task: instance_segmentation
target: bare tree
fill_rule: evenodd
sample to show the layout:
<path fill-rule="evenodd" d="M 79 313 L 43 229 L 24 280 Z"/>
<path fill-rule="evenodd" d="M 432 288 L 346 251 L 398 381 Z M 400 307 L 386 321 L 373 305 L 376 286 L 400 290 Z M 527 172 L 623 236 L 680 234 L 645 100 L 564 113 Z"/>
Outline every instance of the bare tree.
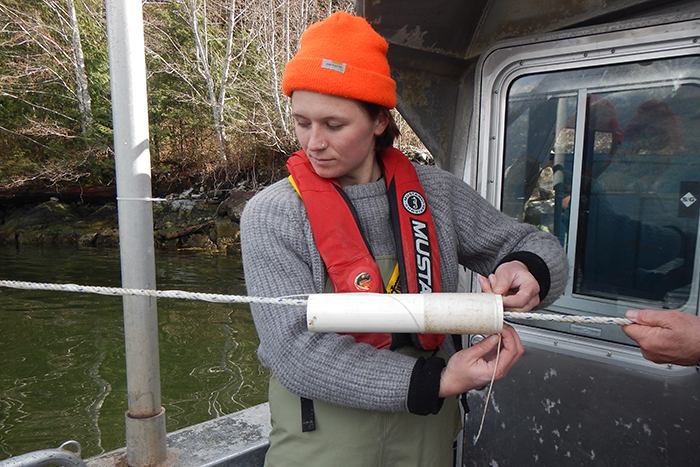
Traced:
<path fill-rule="evenodd" d="M 88 87 L 88 80 L 86 71 L 82 45 L 75 7 L 73 0 L 65 0 L 67 9 L 68 19 L 68 23 L 72 45 L 72 55 L 76 86 L 76 95 L 78 102 L 78 106 L 81 118 L 81 128 L 84 135 L 91 131 L 93 123 L 93 117 L 91 100 Z M 58 15 L 60 10 L 56 9 Z"/>
<path fill-rule="evenodd" d="M 275 150 L 281 152 L 287 152 L 294 144 L 294 136 L 289 101 L 280 88 L 285 65 L 295 54 L 302 34 L 310 24 L 325 18 L 336 10 L 354 11 L 354 4 L 350 1 L 292 0 L 264 0 L 256 3 L 256 9 L 253 13 L 256 25 L 256 44 L 261 57 L 255 64 L 258 68 L 257 74 L 261 78 L 243 91 L 250 103 L 247 107 L 249 111 L 246 117 L 249 126 Z"/>
<path fill-rule="evenodd" d="M 93 116 L 80 34 L 75 7 L 73 0 L 65 0 L 61 3 L 56 0 L 41 0 L 42 9 L 28 8 L 24 5 L 8 2 L 0 3 L 0 17 L 4 24 L 4 30 L 13 42 L 23 46 L 16 48 L 16 52 L 8 52 L 16 65 L 12 71 L 13 75 L 0 80 L 0 92 L 3 96 L 15 99 L 54 116 L 57 120 L 47 126 L 36 129 L 40 133 L 45 132 L 52 128 L 61 128 L 65 123 L 75 121 L 63 107 L 51 107 L 45 104 L 47 100 L 42 94 L 58 88 L 65 98 L 77 102 L 79 111 L 79 121 L 83 135 L 88 133 L 93 126 Z M 58 129 L 53 133 L 60 136 L 68 136 L 71 132 Z M 35 126 L 40 126 L 39 122 L 34 121 Z"/>
<path fill-rule="evenodd" d="M 239 6 L 235 0 L 220 2 L 213 0 L 178 0 L 184 13 L 183 18 L 190 28 L 194 41 L 195 69 L 205 84 L 206 90 L 197 89 L 196 80 L 186 77 L 195 95 L 210 108 L 217 140 L 220 160 L 227 160 L 227 136 L 225 120 L 226 104 L 241 68 L 245 61 L 246 52 L 251 42 L 247 37 L 244 18 L 247 10 L 246 2 Z M 185 61 L 189 60 L 184 54 L 181 58 Z M 179 44 L 178 50 L 184 50 Z M 186 71 L 180 72 L 185 75 Z"/>
<path fill-rule="evenodd" d="M 155 15 L 148 24 L 146 42 L 149 54 L 158 63 L 151 66 L 150 73 L 165 73 L 179 77 L 186 86 L 187 92 L 175 91 L 177 101 L 207 106 L 211 116 L 220 160 L 227 161 L 229 133 L 255 135 L 258 142 L 278 152 L 287 152 L 294 140 L 288 99 L 281 92 L 281 79 L 285 65 L 296 51 L 301 33 L 312 23 L 328 16 L 331 11 L 342 9 L 352 11 L 353 5 L 350 0 L 337 1 L 321 0 L 259 0 L 251 2 L 237 2 L 233 0 L 176 0 L 174 14 L 189 30 L 191 44 L 182 41 L 172 23 L 159 22 Z M 162 4 L 153 3 L 155 8 L 165 8 Z"/>

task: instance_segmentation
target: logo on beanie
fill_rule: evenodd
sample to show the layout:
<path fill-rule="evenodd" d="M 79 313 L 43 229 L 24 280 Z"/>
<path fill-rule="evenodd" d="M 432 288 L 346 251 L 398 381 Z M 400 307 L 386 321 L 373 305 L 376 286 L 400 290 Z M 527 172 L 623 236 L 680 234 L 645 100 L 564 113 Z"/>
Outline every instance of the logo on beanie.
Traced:
<path fill-rule="evenodd" d="M 367 291 L 371 289 L 372 283 L 372 279 L 369 273 L 364 272 L 357 275 L 354 281 L 355 288 L 359 291 Z"/>
<path fill-rule="evenodd" d="M 344 63 L 340 63 L 327 59 L 323 59 L 322 61 L 321 68 L 323 68 L 338 72 L 343 73 L 345 72 L 346 64 Z"/>
<path fill-rule="evenodd" d="M 402 199 L 402 203 L 405 209 L 410 213 L 414 215 L 421 215 L 426 212 L 427 205 L 426 201 L 421 194 L 415 191 L 409 191 L 404 194 Z"/>

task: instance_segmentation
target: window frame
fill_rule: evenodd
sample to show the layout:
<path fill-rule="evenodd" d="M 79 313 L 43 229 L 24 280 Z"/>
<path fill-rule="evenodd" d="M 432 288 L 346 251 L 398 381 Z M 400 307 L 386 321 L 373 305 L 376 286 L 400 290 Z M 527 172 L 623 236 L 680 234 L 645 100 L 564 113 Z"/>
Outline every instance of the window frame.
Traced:
<path fill-rule="evenodd" d="M 477 155 L 465 165 L 464 179 L 472 182 L 479 193 L 500 209 L 501 201 L 508 96 L 511 84 L 523 76 L 640 62 L 700 55 L 698 36 L 700 21 L 688 21 L 670 27 L 666 25 L 635 29 L 628 29 L 581 38 L 564 36 L 533 44 L 520 44 L 516 41 L 500 44 L 484 54 L 477 67 L 477 84 L 476 95 L 478 116 L 473 120 L 480 123 L 477 129 Z M 623 316 L 627 309 L 640 308 L 639 303 L 622 299 L 614 300 L 573 293 L 573 285 L 578 225 L 577 216 L 572 215 L 568 232 L 574 236 L 569 238 L 567 254 L 569 261 L 569 279 L 563 296 L 546 311 L 566 314 Z M 532 324 L 538 327 L 628 344 L 634 344 L 617 326 L 579 326 L 557 323 L 538 322 Z M 698 279 L 700 272 L 700 235 L 698 235 L 691 293 L 683 310 L 698 315 Z M 577 111 L 574 162 L 574 174 L 580 174 L 584 133 L 581 129 L 587 115 L 585 111 Z M 572 212 L 578 212 L 580 177 L 574 177 L 572 189 Z M 591 87 L 576 91 L 576 103 L 585 102 Z M 478 288 L 476 278 L 472 276 L 472 289 Z M 615 89 L 610 86 L 605 88 L 606 92 Z M 695 77 L 700 78 L 700 70 Z"/>

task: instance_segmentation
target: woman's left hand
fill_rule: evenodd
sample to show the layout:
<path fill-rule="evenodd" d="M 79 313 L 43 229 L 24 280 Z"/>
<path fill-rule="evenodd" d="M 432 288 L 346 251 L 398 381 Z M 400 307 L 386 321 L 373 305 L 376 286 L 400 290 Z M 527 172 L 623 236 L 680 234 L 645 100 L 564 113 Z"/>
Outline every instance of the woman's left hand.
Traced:
<path fill-rule="evenodd" d="M 499 380 L 503 378 L 524 352 L 522 344 L 515 330 L 505 322 L 499 339 L 498 335 L 493 335 L 472 346 L 457 352 L 448 360 L 447 365 L 442 371 L 440 381 L 439 397 L 450 397 L 488 384 L 492 379 Z M 500 344 L 500 353 L 496 350 Z"/>
<path fill-rule="evenodd" d="M 527 312 L 531 310 L 540 303 L 539 297 L 540 287 L 537 281 L 525 264 L 519 261 L 510 261 L 500 265 L 493 274 L 489 274 L 488 278 L 482 276 L 479 277 L 479 282 L 483 292 L 499 294 L 503 296 L 503 302 L 504 310 L 515 312 Z"/>

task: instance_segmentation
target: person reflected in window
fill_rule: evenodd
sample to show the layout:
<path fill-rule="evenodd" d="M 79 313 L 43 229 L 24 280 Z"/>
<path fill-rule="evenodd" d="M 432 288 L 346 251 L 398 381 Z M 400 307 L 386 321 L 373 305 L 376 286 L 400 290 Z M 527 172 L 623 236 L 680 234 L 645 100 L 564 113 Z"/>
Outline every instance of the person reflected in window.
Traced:
<path fill-rule="evenodd" d="M 663 163 L 667 165 L 672 154 L 677 149 L 680 139 L 670 106 L 658 100 L 648 101 L 639 106 L 621 132 L 619 127 L 616 109 L 607 99 L 592 94 L 589 104 L 582 171 L 581 206 L 579 210 L 578 244 L 580 292 L 603 296 L 625 296 L 662 301 L 668 293 L 687 284 L 690 279 L 685 268 L 690 262 L 685 261 L 688 251 L 687 235 L 677 227 L 677 220 L 672 216 L 652 215 L 645 210 L 657 208 L 659 198 L 651 187 L 661 172 L 657 166 L 655 154 L 659 151 L 665 154 Z M 633 179 L 637 186 L 622 185 L 631 169 L 636 175 Z M 681 265 L 665 270 L 665 266 L 679 260 Z"/>
<path fill-rule="evenodd" d="M 655 363 L 667 363 L 688 366 L 700 363 L 700 317 L 691 314 L 673 310 L 657 310 L 644 309 L 626 311 L 626 317 L 635 323 L 622 328 L 625 333 L 639 344 L 643 357 Z"/>
<path fill-rule="evenodd" d="M 658 182 L 669 168 L 674 167 L 674 156 L 683 145 L 683 137 L 676 120 L 676 116 L 670 105 L 660 99 L 651 99 L 640 104 L 626 124 L 623 131 L 624 139 L 616 150 L 617 155 L 607 171 L 599 177 L 599 182 L 607 191 L 622 191 L 638 193 L 653 193 L 658 191 Z M 675 193 L 678 188 L 675 183 L 672 189 Z M 670 174 L 675 179 L 678 174 Z"/>

